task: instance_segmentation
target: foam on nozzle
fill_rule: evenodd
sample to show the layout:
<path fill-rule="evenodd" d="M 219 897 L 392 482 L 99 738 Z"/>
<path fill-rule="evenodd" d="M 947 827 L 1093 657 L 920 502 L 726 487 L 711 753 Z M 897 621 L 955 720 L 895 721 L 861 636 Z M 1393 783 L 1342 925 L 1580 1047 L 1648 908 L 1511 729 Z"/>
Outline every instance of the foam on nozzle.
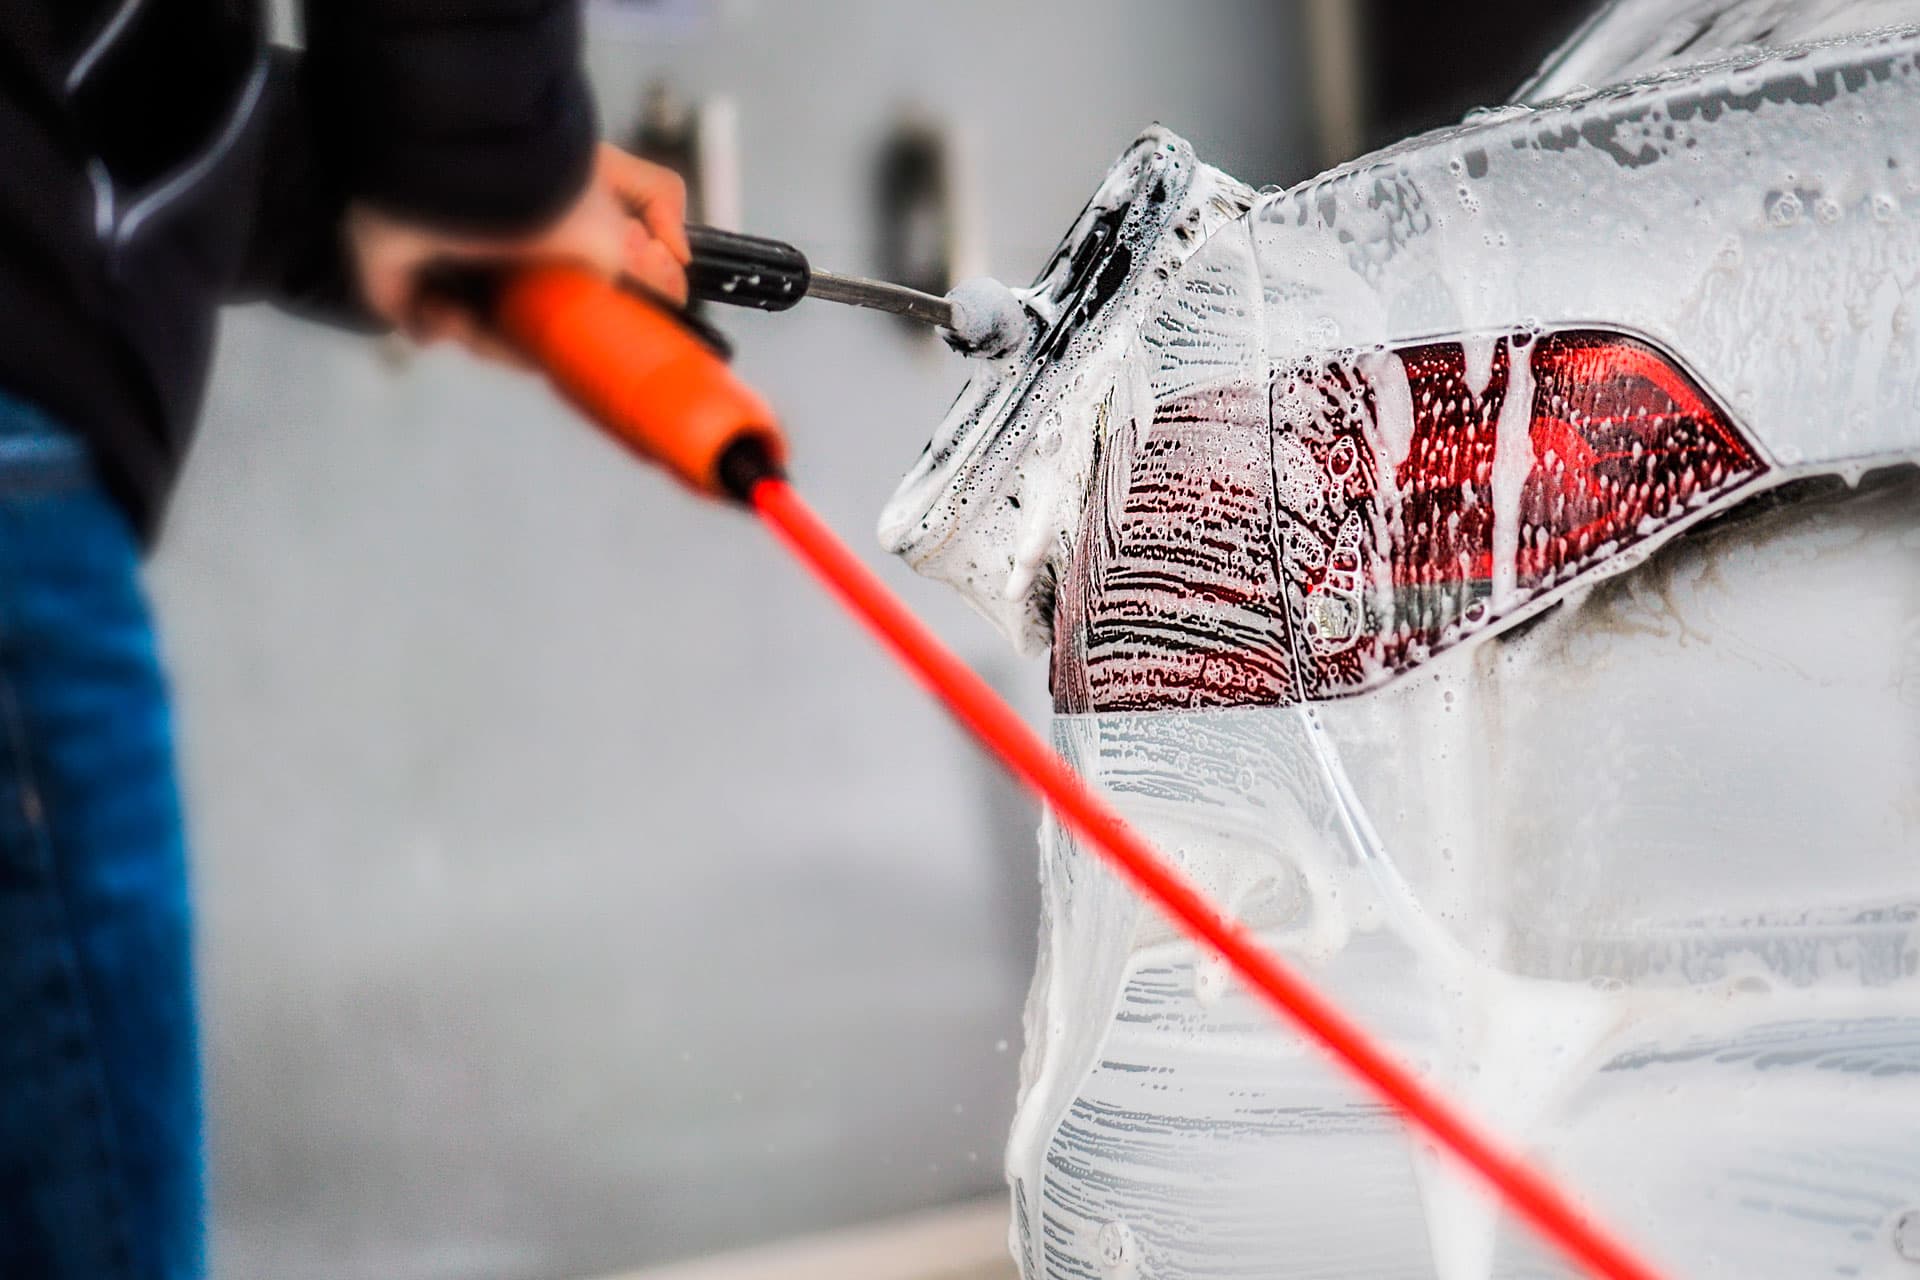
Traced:
<path fill-rule="evenodd" d="M 984 358 L 998 358 L 1019 349 L 1027 337 L 1030 321 L 1027 311 L 1011 289 L 993 278 L 980 277 L 961 282 L 946 295 L 952 309 L 952 325 L 943 333 L 948 345 L 963 355 Z"/>

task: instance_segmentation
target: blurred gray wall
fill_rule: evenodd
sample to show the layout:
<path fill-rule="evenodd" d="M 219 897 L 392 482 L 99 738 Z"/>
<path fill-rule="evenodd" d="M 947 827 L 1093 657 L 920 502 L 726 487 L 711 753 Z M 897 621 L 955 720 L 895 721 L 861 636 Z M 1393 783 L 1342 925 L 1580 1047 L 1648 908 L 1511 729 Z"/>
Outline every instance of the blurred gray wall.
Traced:
<path fill-rule="evenodd" d="M 197 861 L 219 1276 L 233 1278 L 575 1277 L 932 1205 L 997 1186 L 1033 947 L 1033 815 L 743 517 L 697 505 L 590 434 L 529 381 L 440 352 L 413 359 L 255 309 L 230 317 L 209 412 L 154 575 L 177 677 Z M 1194 138 L 1204 156 L 1257 183 L 1298 179 L 1308 150 L 1291 6 L 1255 0 L 972 0 L 964 4 L 853 0 L 665 1 L 664 14 L 596 28 L 591 57 L 609 130 L 624 133 L 654 78 L 737 100 L 747 227 L 794 239 L 830 268 L 871 269 L 870 173 L 874 149 L 903 105 L 967 126 L 976 141 L 986 268 L 1029 277 L 1136 128 L 1157 118 Z M 964 376 L 959 359 L 879 318 L 811 303 L 782 317 L 719 315 L 740 344 L 740 368 L 781 406 L 797 443 L 800 485 L 867 552 L 876 511 Z M 1045 671 L 1011 664 L 990 632 L 941 592 L 887 563 L 887 578 L 1038 717 Z"/>

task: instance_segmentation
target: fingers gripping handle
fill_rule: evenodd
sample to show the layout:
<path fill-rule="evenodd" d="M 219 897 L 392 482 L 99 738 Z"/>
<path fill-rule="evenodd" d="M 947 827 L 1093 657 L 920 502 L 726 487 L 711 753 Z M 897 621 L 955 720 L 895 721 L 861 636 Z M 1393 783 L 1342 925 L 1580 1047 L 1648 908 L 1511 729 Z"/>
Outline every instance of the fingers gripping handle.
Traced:
<path fill-rule="evenodd" d="M 669 312 L 582 269 L 564 264 L 519 269 L 499 280 L 488 309 L 498 334 L 540 369 L 558 389 L 587 416 L 640 456 L 659 464 L 701 495 L 745 500 L 757 480 L 780 473 L 786 458 L 786 442 L 771 408 L 729 370 L 722 360 Z"/>

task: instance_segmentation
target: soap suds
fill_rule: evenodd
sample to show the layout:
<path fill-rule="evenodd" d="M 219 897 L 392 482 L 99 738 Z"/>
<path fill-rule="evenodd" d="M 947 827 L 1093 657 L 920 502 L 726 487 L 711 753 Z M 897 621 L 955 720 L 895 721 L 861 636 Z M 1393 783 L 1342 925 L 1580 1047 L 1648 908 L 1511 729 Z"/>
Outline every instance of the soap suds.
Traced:
<path fill-rule="evenodd" d="M 1406 461 L 1413 436 L 1414 410 L 1404 361 L 1394 352 L 1377 352 L 1362 356 L 1358 366 L 1373 390 L 1378 407 L 1376 418 L 1383 446 L 1382 459 L 1396 470 Z"/>
<path fill-rule="evenodd" d="M 1527 340 L 1500 338 L 1507 355 L 1507 387 L 1497 420 L 1492 487 L 1493 530 L 1491 603 L 1496 613 L 1509 611 L 1517 602 L 1518 563 L 1521 535 L 1521 498 L 1535 460 L 1531 437 L 1534 382 L 1531 363 L 1532 346 Z"/>
<path fill-rule="evenodd" d="M 1465 362 L 1465 376 L 1467 388 L 1476 399 L 1484 399 L 1491 375 L 1495 351 L 1503 342 L 1501 335 L 1485 334 L 1470 334 L 1461 338 Z"/>
<path fill-rule="evenodd" d="M 997 280 L 983 277 L 961 282 L 946 296 L 952 308 L 952 326 L 945 331 L 945 339 L 953 349 L 964 355 L 985 359 L 996 359 L 1008 356 L 1025 347 L 1032 318 L 1012 290 Z"/>
<path fill-rule="evenodd" d="M 1251 189 L 1197 160 L 1187 142 L 1158 127 L 1146 131 L 1118 161 L 1034 284 L 1010 293 L 1033 323 L 1021 326 L 1021 341 L 999 358 L 978 360 L 966 388 L 880 517 L 880 543 L 928 576 L 950 583 L 1024 653 L 1042 652 L 1051 637 L 1053 590 L 1079 520 L 1095 455 L 1098 412 L 1117 382 L 1136 328 L 1179 267 L 1218 228 L 1243 214 L 1255 198 Z M 1008 314 L 1004 298 L 971 284 L 954 295 L 970 318 L 976 306 L 992 318 Z"/>
<path fill-rule="evenodd" d="M 1672 629 L 1609 625 L 1621 592 L 1599 586 L 1766 468 L 1848 472 L 1920 456 L 1916 331 L 1885 282 L 1920 278 L 1909 212 L 1920 205 L 1920 76 L 1849 68 L 1913 66 L 1914 41 L 1891 35 L 1718 70 L 1705 88 L 1673 80 L 1486 114 L 1254 202 L 1166 136 L 1148 137 L 1116 170 L 1023 303 L 1036 322 L 1022 350 L 981 367 L 882 521 L 887 544 L 962 592 L 1029 652 L 1045 645 L 1060 601 L 1056 680 L 1056 741 L 1154 843 L 1406 1058 L 1666 1264 L 1706 1280 L 1878 1273 L 1890 1266 L 1889 1225 L 1920 1185 L 1920 890 L 1911 871 L 1920 811 L 1873 802 L 1915 790 L 1911 705 L 1832 660 L 1842 640 L 1869 670 L 1913 671 L 1920 615 L 1912 560 L 1804 575 L 1781 592 L 1765 576 L 1703 612 L 1717 580 L 1786 564 L 1711 556 L 1665 608 L 1711 619 L 1711 645 Z M 1051 825 L 1043 838 L 1043 940 L 1008 1164 L 1021 1266 L 1029 1280 L 1058 1275 L 1423 1275 L 1472 1280 L 1564 1273 L 1472 1178 L 1401 1130 Z M 1530 411 L 1556 394 L 1550 342 L 1580 325 L 1611 325 L 1673 352 L 1761 449 L 1757 459 L 1693 437 L 1699 496 L 1665 503 L 1564 582 L 1534 564 L 1559 489 L 1529 499 L 1529 480 L 1565 463 L 1569 437 Z M 1355 548 L 1445 548 L 1445 572 L 1355 574 Z M 1407 471 L 1453 467 L 1445 503 L 1411 494 Z M 1821 736 L 1896 743 L 1893 751 L 1814 752 Z M 1414 429 L 1441 401 L 1461 425 L 1450 440 Z M 1776 228 L 1764 212 L 1789 191 L 1813 213 Z M 1131 255 L 1102 294 L 1091 282 L 1115 244 Z M 1769 608 L 1831 582 L 1831 596 L 1784 617 Z M 1790 792 L 1820 821 L 1766 822 Z M 1819 690 L 1789 710 L 1774 705 L 1784 679 Z M 1786 721 L 1794 738 L 1774 744 L 1737 726 Z M 1105 704 L 1088 674 L 1089 651 L 1111 661 Z M 1688 4 L 1730 22 L 1770 6 Z M 1376 490 L 1375 523 L 1355 522 L 1348 499 Z M 1351 640 L 1352 625 L 1398 650 L 1390 661 Z M 1615 493 L 1615 512 L 1650 496 L 1638 482 Z M 1523 596 L 1538 625 L 1508 629 Z"/>

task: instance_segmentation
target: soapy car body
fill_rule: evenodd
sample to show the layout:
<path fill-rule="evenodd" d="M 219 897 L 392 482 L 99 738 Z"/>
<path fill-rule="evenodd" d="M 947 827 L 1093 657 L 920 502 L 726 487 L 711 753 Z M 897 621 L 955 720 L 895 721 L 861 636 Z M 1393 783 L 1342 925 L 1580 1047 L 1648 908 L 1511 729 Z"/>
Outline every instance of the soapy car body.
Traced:
<path fill-rule="evenodd" d="M 1613 5 L 1512 105 L 1375 154 L 1289 190 L 1256 195 L 1152 130 L 1121 160 L 1029 297 L 1034 327 L 1023 350 L 978 371 L 883 519 L 883 538 L 922 571 L 951 581 L 1024 648 L 1049 650 L 1058 742 L 1166 851 L 1367 1020 L 1686 1276 L 1899 1275 L 1901 1223 L 1920 1203 L 1920 429 L 1920 5 L 1721 3 Z M 1009 1164 L 1017 1254 L 1028 1276 L 1438 1276 L 1445 1280 L 1562 1274 L 1559 1264 L 1368 1103 L 1050 827 L 1044 834 L 1045 926 Z"/>

